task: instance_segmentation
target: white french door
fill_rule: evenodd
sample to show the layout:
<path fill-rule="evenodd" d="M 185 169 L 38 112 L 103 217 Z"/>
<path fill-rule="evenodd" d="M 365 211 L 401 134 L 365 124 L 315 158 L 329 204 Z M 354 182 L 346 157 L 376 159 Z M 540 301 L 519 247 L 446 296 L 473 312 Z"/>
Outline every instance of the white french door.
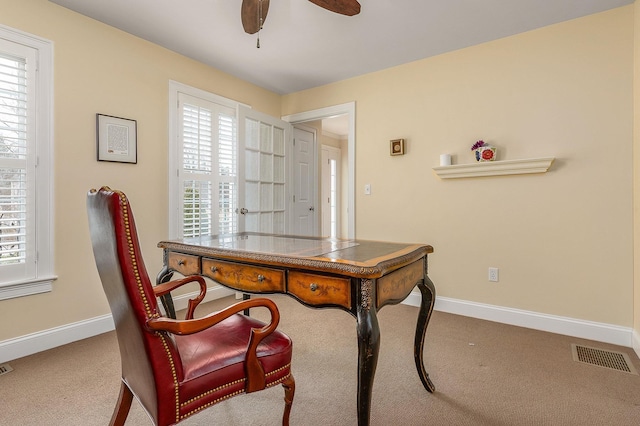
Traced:
<path fill-rule="evenodd" d="M 287 147 L 291 138 L 292 126 L 288 123 L 271 116 L 240 106 L 238 113 L 238 149 L 243 154 L 239 156 L 239 180 L 238 227 L 239 231 L 285 234 L 287 219 L 286 207 L 288 198 Z"/>

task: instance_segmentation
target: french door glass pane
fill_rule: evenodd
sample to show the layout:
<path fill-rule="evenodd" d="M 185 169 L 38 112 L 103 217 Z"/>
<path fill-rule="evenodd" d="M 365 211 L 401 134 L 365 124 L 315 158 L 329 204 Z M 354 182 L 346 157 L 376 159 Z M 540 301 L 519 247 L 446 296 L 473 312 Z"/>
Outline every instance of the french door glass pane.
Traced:
<path fill-rule="evenodd" d="M 261 123 L 260 130 L 260 150 L 264 152 L 269 152 L 269 153 L 273 152 L 272 126 L 265 123 Z"/>
<path fill-rule="evenodd" d="M 260 216 L 260 232 L 271 233 L 273 232 L 273 215 L 270 211 L 269 213 L 261 213 Z"/>
<path fill-rule="evenodd" d="M 273 233 L 282 234 L 286 233 L 285 232 L 285 215 L 284 211 L 280 211 L 282 212 L 274 212 L 273 215 Z"/>
<path fill-rule="evenodd" d="M 258 222 L 260 214 L 258 213 L 252 213 L 250 212 L 245 215 L 245 230 L 249 232 L 259 232 L 261 231 L 259 227 L 259 222 Z"/>
<path fill-rule="evenodd" d="M 245 195 L 246 199 L 245 204 L 246 208 L 252 213 L 256 213 L 260 211 L 260 190 L 258 182 L 246 182 L 245 187 Z"/>
<path fill-rule="evenodd" d="M 285 179 L 285 158 L 282 156 L 273 156 L 273 181 L 279 183 L 284 183 Z"/>
<path fill-rule="evenodd" d="M 269 153 L 261 153 L 260 158 L 260 180 L 269 182 L 273 182 L 273 156 Z"/>
<path fill-rule="evenodd" d="M 255 181 L 259 180 L 260 176 L 260 156 L 259 152 L 249 150 L 245 150 L 245 176 L 246 180 Z"/>
<path fill-rule="evenodd" d="M 258 121 L 247 118 L 245 121 L 246 137 L 245 143 L 245 147 L 249 149 L 260 150 L 260 134 L 259 130 L 260 128 L 260 124 Z"/>
<path fill-rule="evenodd" d="M 273 184 L 273 210 L 285 210 L 285 188 L 284 184 Z"/>
<path fill-rule="evenodd" d="M 274 127 L 273 132 L 273 153 L 277 155 L 284 156 L 285 152 L 285 133 L 284 129 Z"/>
<path fill-rule="evenodd" d="M 265 212 L 273 210 L 273 185 L 270 183 L 261 183 L 260 200 L 260 208 L 261 212 Z"/>

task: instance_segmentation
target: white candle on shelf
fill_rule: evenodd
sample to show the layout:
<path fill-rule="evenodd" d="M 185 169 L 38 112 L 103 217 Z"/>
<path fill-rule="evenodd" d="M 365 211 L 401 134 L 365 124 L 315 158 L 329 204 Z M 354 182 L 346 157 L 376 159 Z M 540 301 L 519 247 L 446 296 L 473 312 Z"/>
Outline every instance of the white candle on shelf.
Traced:
<path fill-rule="evenodd" d="M 440 157 L 440 166 L 450 166 L 451 164 L 451 155 L 449 154 L 441 154 Z"/>

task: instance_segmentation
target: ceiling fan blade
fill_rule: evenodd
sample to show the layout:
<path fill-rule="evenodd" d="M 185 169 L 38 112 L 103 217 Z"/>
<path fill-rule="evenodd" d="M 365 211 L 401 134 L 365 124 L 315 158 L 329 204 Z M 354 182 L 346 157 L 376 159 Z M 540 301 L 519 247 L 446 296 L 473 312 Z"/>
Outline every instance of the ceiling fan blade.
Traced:
<path fill-rule="evenodd" d="M 253 34 L 259 31 L 262 23 L 263 24 L 266 19 L 269 6 L 269 0 L 243 0 L 241 10 L 242 25 L 246 33 Z M 261 20 L 259 16 L 261 10 Z"/>
<path fill-rule="evenodd" d="M 359 14 L 361 6 L 357 0 L 308 0 L 313 3 L 323 8 L 336 13 L 344 15 L 351 16 Z"/>

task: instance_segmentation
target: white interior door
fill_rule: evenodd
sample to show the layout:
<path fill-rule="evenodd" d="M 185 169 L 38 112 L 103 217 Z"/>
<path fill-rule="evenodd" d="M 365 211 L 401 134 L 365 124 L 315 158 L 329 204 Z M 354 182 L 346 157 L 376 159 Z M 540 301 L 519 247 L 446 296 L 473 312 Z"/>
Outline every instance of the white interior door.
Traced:
<path fill-rule="evenodd" d="M 314 131 L 295 126 L 293 133 L 293 157 L 292 161 L 293 165 L 293 200 L 292 215 L 293 235 L 314 236 L 318 235 L 318 223 L 319 209 L 317 205 L 317 186 L 316 165 L 317 161 L 316 146 L 316 137 Z"/>
<path fill-rule="evenodd" d="M 239 151 L 245 153 L 239 157 L 241 174 L 239 181 L 239 206 L 238 210 L 240 231 L 284 234 L 287 228 L 287 215 L 286 211 L 288 195 L 287 174 L 287 147 L 292 136 L 292 126 L 288 123 L 271 116 L 240 106 L 238 115 L 239 119 L 238 131 Z"/>

